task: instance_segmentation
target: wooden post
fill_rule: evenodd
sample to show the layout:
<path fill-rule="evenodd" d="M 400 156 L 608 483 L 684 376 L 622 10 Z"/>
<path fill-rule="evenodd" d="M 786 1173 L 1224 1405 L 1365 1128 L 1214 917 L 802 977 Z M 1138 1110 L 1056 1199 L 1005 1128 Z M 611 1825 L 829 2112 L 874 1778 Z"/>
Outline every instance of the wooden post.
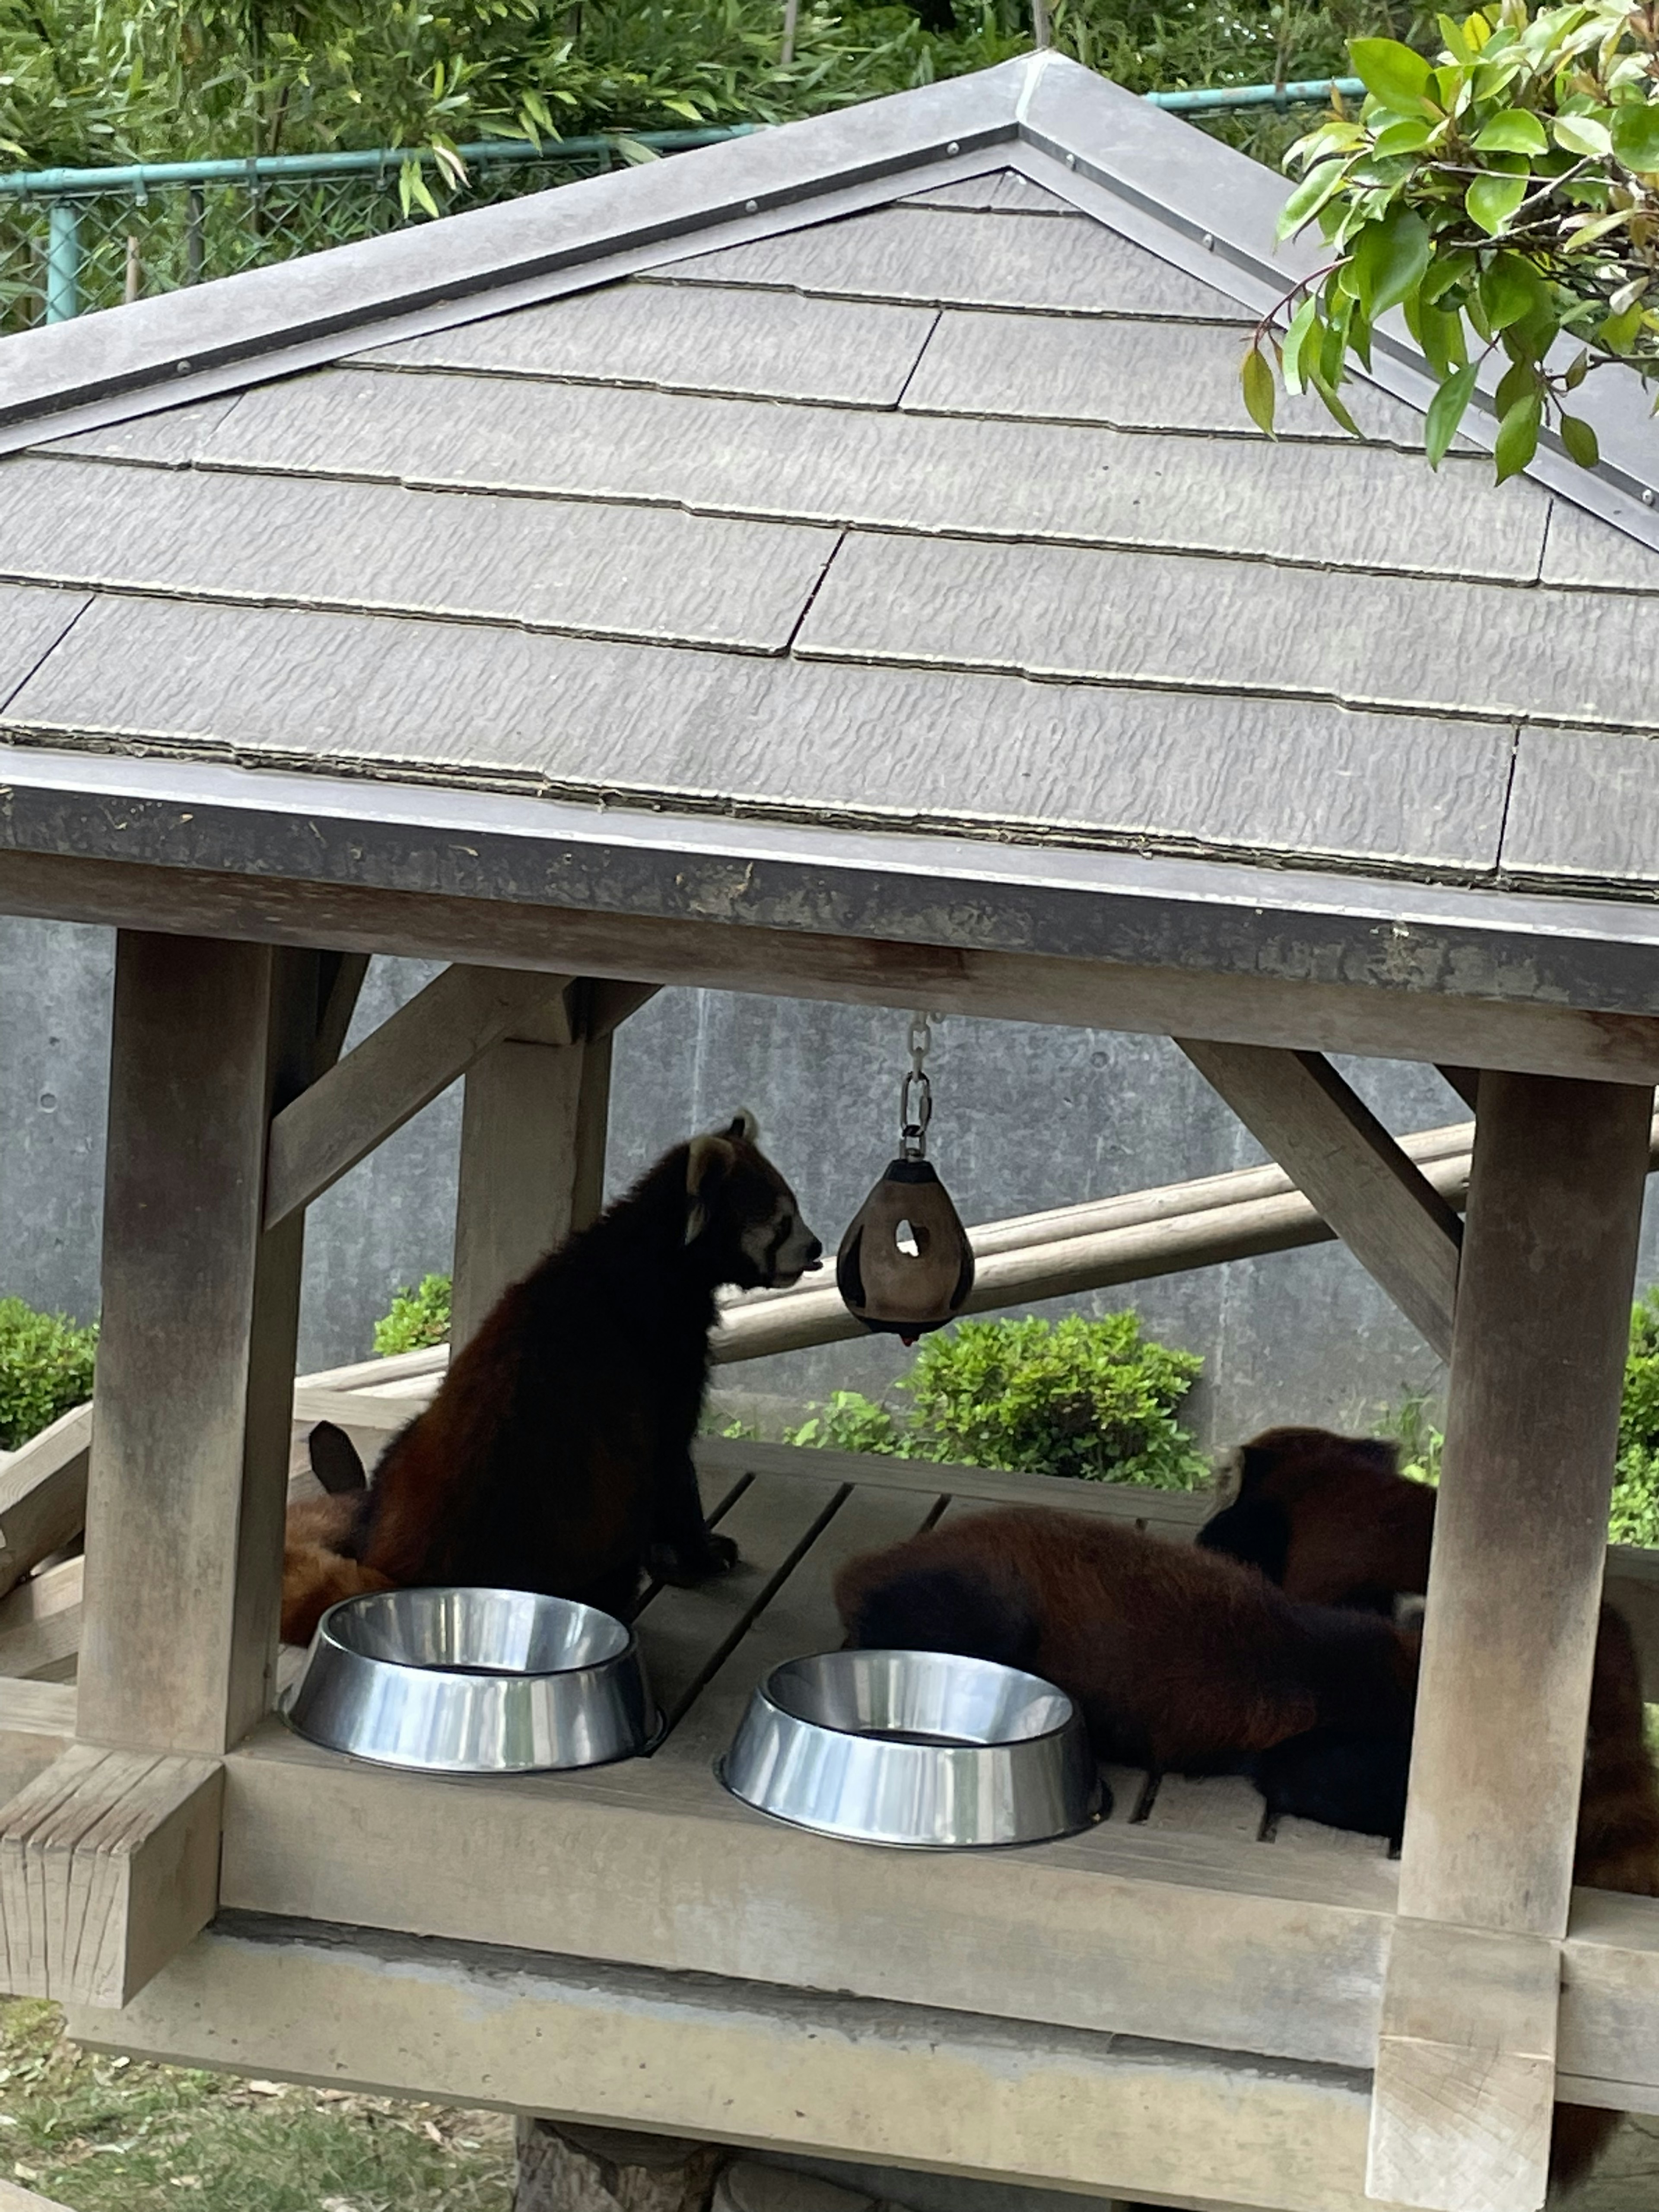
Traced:
<path fill-rule="evenodd" d="M 88 1482 L 84 1632 L 79 1682 L 79 1731 L 83 1739 L 126 1748 L 217 1756 L 267 1709 L 273 1676 L 304 1215 L 264 1232 L 259 1223 L 269 1120 L 308 1079 L 318 1005 L 316 956 L 252 945 L 122 933 L 117 958 L 103 1249 L 103 1310 Z"/>
<path fill-rule="evenodd" d="M 1565 1932 L 1588 1705 L 1652 1103 L 1649 1090 L 1483 1072 L 1455 1319 L 1443 1477 L 1434 1541 L 1395 1949 L 1390 1961 L 1376 2079 L 1368 2191 L 1377 2197 L 1451 2212 L 1527 2212 L 1542 2202 L 1553 2088 L 1559 1941 Z"/>
<path fill-rule="evenodd" d="M 502 1292 L 530 1270 L 550 1249 L 597 1217 L 602 1203 L 611 1057 L 611 1036 L 592 1036 L 580 986 L 572 991 L 574 1041 L 557 1044 L 516 1036 L 495 1045 L 472 1065 L 465 1077 L 452 1298 L 452 1353 L 468 1342 Z"/>

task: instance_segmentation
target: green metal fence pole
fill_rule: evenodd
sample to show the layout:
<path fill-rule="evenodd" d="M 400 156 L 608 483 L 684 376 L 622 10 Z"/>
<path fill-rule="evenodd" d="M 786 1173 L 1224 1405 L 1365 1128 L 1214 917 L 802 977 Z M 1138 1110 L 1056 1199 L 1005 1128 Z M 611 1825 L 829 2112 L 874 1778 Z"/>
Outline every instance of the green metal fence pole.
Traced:
<path fill-rule="evenodd" d="M 81 243 L 79 210 L 74 200 L 57 199 L 49 206 L 45 294 L 45 320 L 50 324 L 74 319 L 80 311 Z"/>

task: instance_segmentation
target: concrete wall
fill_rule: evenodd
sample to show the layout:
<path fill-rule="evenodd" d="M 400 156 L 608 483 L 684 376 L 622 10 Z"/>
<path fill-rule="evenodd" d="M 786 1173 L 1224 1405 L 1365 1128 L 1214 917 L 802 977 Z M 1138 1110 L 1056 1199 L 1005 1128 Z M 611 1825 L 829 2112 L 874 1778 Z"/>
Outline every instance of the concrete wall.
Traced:
<path fill-rule="evenodd" d="M 1250 1164 L 1261 1154 L 1170 1044 L 1156 1039 L 951 1018 L 935 1029 L 933 1157 L 969 1222 Z M 671 991 L 645 1007 L 618 1035 L 611 1125 L 611 1181 L 619 1188 L 682 1134 L 749 1105 L 813 1224 L 831 1247 L 892 1152 L 907 1025 L 904 1014 L 720 994 Z M 97 1310 L 98 1237 L 112 948 L 106 932 L 0 920 L 0 1291 L 85 1317 Z M 1274 1419 L 1366 1423 L 1441 1381 L 1437 1361 L 1343 1249 L 1328 1246 L 1161 1280 L 1079 1302 L 1088 1311 L 1138 1303 L 1153 1334 L 1203 1353 L 1207 1367 L 1190 1415 L 1206 1438 L 1231 1439 Z M 313 1369 L 362 1356 L 394 1288 L 450 1265 L 459 1086 L 431 1106 L 312 1209 L 309 1229 L 301 1364 Z M 839 1386 L 880 1392 L 908 1359 L 892 1340 L 865 1340 L 726 1370 L 724 1389 L 797 1407 Z M 1398 1131 L 1460 1119 L 1464 1109 L 1433 1070 L 1403 1063 L 1344 1063 L 1382 1118 Z M 379 960 L 372 965 L 353 1036 L 377 1023 L 434 972 L 422 963 Z M 1659 1271 L 1652 1207 L 1644 1242 L 1644 1281 Z"/>

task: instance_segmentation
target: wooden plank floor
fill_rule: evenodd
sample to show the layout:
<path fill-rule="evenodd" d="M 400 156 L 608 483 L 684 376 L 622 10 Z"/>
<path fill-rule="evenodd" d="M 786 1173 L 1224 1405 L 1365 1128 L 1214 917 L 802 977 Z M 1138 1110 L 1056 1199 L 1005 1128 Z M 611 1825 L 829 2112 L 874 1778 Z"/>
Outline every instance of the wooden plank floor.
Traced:
<path fill-rule="evenodd" d="M 950 1515 L 994 1504 L 1042 1503 L 1124 1521 L 1172 1540 L 1188 1541 L 1212 1505 L 1206 1497 L 720 1438 L 702 1439 L 697 1453 L 706 1513 L 738 1546 L 740 1564 L 728 1577 L 694 1590 L 652 1586 L 635 1611 L 636 1631 L 668 1731 L 651 1757 L 665 1779 L 714 1763 L 730 1741 L 752 1688 L 773 1667 L 794 1656 L 837 1648 L 843 1634 L 830 1593 L 839 1566 L 857 1553 L 893 1544 Z M 1260 1795 L 1243 1779 L 1157 1777 L 1121 1768 L 1109 1772 L 1111 1826 L 1143 1826 L 1150 1834 L 1218 1837 L 1283 1850 L 1319 1850 L 1380 1860 L 1387 1843 L 1292 1820 L 1269 1826 Z M 412 1354 L 407 1362 L 374 1363 L 307 1380 L 296 1393 L 293 1494 L 313 1490 L 304 1439 L 315 1419 L 330 1418 L 349 1430 L 367 1460 L 429 1399 L 441 1375 L 433 1354 Z M 285 1654 L 284 1678 L 295 1672 L 296 1656 Z M 398 1370 L 381 1382 L 377 1364 Z"/>

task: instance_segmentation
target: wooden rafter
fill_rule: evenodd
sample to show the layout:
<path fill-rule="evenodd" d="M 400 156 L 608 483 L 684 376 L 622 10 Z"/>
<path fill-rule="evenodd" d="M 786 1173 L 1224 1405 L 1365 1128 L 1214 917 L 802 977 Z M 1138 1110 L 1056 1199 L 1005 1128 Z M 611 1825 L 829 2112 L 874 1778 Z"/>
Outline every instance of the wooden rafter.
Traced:
<path fill-rule="evenodd" d="M 501 1038 L 538 1024 L 565 1042 L 572 1033 L 562 1004 L 569 978 L 526 971 L 457 965 L 447 969 L 278 1114 L 272 1124 L 266 1178 L 265 1225 L 269 1230 L 311 1203 L 458 1078 Z"/>
<path fill-rule="evenodd" d="M 1443 1358 L 1450 1355 L 1462 1226 L 1451 1207 L 1322 1054 L 1182 1039 L 1176 1042 Z"/>

